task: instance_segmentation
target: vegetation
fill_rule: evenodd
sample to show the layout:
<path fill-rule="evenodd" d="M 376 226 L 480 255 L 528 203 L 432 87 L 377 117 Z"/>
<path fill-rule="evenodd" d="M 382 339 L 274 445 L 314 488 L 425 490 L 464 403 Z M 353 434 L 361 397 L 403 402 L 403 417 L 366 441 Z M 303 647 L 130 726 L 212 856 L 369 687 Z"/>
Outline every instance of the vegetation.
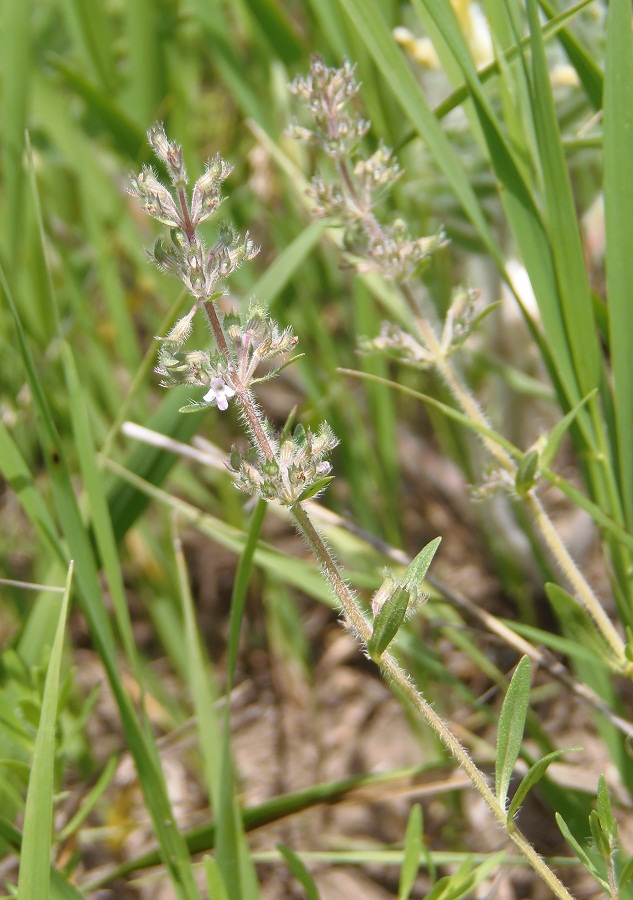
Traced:
<path fill-rule="evenodd" d="M 5 0 L 2 19 L 2 199 L 0 335 L 4 353 L 0 430 L 3 519 L 0 654 L 0 842 L 3 889 L 21 899 L 101 897 L 258 898 L 539 896 L 633 897 L 626 819 L 633 783 L 626 703 L 633 674 L 633 365 L 628 334 L 633 192 L 626 175 L 633 104 L 631 4 L 582 1 L 564 11 L 543 0 L 449 4 L 440 0 L 205 3 L 137 0 L 128 4 Z"/>

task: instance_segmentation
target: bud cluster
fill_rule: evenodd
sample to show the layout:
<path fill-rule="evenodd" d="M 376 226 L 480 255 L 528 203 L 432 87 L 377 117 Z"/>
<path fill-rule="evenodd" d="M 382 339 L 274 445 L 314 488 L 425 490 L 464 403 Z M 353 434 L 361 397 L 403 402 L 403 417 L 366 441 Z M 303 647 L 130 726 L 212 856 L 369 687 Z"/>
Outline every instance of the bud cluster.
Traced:
<path fill-rule="evenodd" d="M 218 351 L 186 350 L 182 348 L 189 336 L 195 307 L 185 316 L 177 322 L 166 337 L 162 339 L 156 372 L 162 376 L 162 386 L 171 387 L 183 384 L 206 386 L 210 388 L 201 402 L 191 401 L 183 410 L 193 411 L 216 404 L 221 411 L 227 408 L 227 400 L 235 394 L 234 385 L 236 379 L 244 389 L 273 377 L 292 360 L 288 360 L 258 375 L 261 364 L 275 360 L 288 353 L 296 346 L 297 340 L 290 327 L 281 331 L 261 304 L 252 303 L 242 318 L 236 310 L 226 313 L 222 319 L 222 325 L 230 358 Z"/>
<path fill-rule="evenodd" d="M 327 457 L 336 445 L 338 441 L 327 423 L 322 423 L 316 434 L 299 424 L 291 435 L 283 435 L 277 443 L 274 459 L 263 459 L 252 449 L 243 454 L 234 447 L 231 453 L 229 469 L 234 473 L 236 487 L 251 495 L 255 494 L 268 501 L 274 499 L 287 506 L 292 506 L 299 502 L 315 496 L 325 488 L 331 479 L 331 465 Z"/>
<path fill-rule="evenodd" d="M 158 362 L 155 371 L 162 376 L 161 387 L 172 387 L 185 384 L 204 386 L 208 388 L 201 401 L 190 400 L 188 405 L 181 408 L 181 412 L 192 412 L 216 405 L 221 410 L 228 409 L 228 400 L 236 394 L 232 384 L 232 378 L 222 354 L 198 350 L 188 351 L 180 350 L 176 344 L 164 341 L 159 350 Z"/>
<path fill-rule="evenodd" d="M 320 492 L 329 483 L 331 467 L 326 458 L 337 442 L 327 423 L 322 424 L 316 434 L 299 424 L 292 435 L 275 436 L 267 418 L 262 414 L 250 392 L 250 387 L 277 374 L 293 359 L 279 361 L 293 350 L 298 341 L 290 328 L 280 329 L 261 304 L 253 302 L 242 316 L 236 310 L 222 314 L 214 302 L 223 295 L 217 284 L 258 251 L 247 236 L 241 240 L 229 225 L 220 226 L 216 243 L 208 250 L 197 233 L 198 226 L 215 212 L 222 201 L 221 186 L 232 169 L 219 155 L 210 160 L 188 199 L 186 192 L 188 181 L 180 146 L 168 140 L 162 125 L 153 126 L 148 135 L 150 144 L 169 173 L 172 189 L 166 188 L 149 166 L 131 181 L 130 193 L 141 201 L 147 213 L 172 229 L 169 238 L 159 236 L 149 256 L 160 269 L 181 279 L 196 302 L 161 340 L 156 370 L 166 388 L 186 384 L 207 388 L 201 400 L 191 400 L 180 412 L 194 412 L 214 406 L 224 411 L 234 396 L 253 443 L 244 456 L 234 449 L 228 465 L 240 490 L 291 506 Z M 186 349 L 194 316 L 199 309 L 205 314 L 216 344 L 213 350 Z M 350 88 L 344 78 L 337 89 L 342 97 Z M 330 102 L 338 103 L 336 90 Z"/>
<path fill-rule="evenodd" d="M 189 292 L 199 300 L 217 299 L 222 293 L 218 288 L 218 283 L 227 277 L 244 262 L 254 257 L 259 251 L 247 235 L 241 240 L 231 227 L 223 223 L 218 230 L 218 240 L 210 249 L 206 249 L 201 240 L 197 236 L 190 241 L 182 230 L 172 229 L 169 240 L 162 236 L 158 238 L 148 256 L 161 271 L 174 275 L 182 281 Z"/>
<path fill-rule="evenodd" d="M 355 80 L 355 67 L 345 61 L 341 68 L 327 68 L 319 57 L 314 57 L 307 77 L 296 79 L 289 87 L 290 91 L 304 101 L 312 120 L 312 130 L 292 123 L 290 134 L 298 140 L 319 144 L 336 163 L 337 177 L 329 182 L 317 173 L 312 179 L 308 193 L 314 200 L 314 214 L 319 217 L 329 217 L 345 228 L 344 243 L 352 255 L 363 259 L 354 263 L 359 270 L 374 270 L 394 281 L 409 279 L 444 240 L 442 234 L 429 238 L 412 238 L 402 220 L 398 219 L 390 225 L 380 223 L 374 213 L 377 204 L 393 187 L 403 173 L 391 150 L 381 144 L 375 152 L 366 158 L 357 152 L 362 138 L 368 132 L 370 124 L 348 110 L 348 103 L 357 93 L 359 85 Z"/>
<path fill-rule="evenodd" d="M 241 319 L 237 312 L 233 311 L 224 316 L 223 325 L 228 345 L 232 348 L 236 371 L 242 384 L 247 387 L 273 377 L 292 360 L 286 361 L 280 366 L 275 367 L 259 377 L 255 377 L 260 364 L 266 361 L 272 361 L 291 352 L 299 341 L 290 327 L 280 330 L 277 324 L 268 314 L 264 306 L 257 303 L 251 303 L 245 316 Z"/>
<path fill-rule="evenodd" d="M 359 271 L 368 270 L 377 270 L 395 281 L 403 281 L 412 277 L 435 251 L 446 243 L 442 230 L 436 235 L 414 239 L 410 236 L 405 221 L 397 218 L 391 226 L 383 226 L 379 235 L 370 237 L 366 244 L 369 261 L 358 265 Z"/>
<path fill-rule="evenodd" d="M 365 338 L 361 339 L 360 348 L 363 352 L 382 351 L 399 361 L 421 369 L 432 368 L 438 360 L 438 355 L 446 358 L 462 345 L 482 319 L 494 307 L 488 306 L 481 312 L 477 312 L 476 303 L 479 296 L 479 291 L 460 288 L 454 294 L 452 302 L 445 319 L 439 344 L 430 347 L 425 344 L 421 336 L 414 336 L 394 323 L 386 322 L 381 325 L 380 333 L 372 339 Z"/>
<path fill-rule="evenodd" d="M 318 143 L 332 159 L 346 159 L 355 149 L 370 127 L 370 123 L 347 111 L 348 102 L 356 95 L 360 86 L 355 80 L 355 67 L 346 60 L 341 68 L 328 68 L 319 57 L 315 56 L 312 60 L 309 74 L 305 78 L 297 77 L 289 86 L 290 92 L 305 102 L 312 118 L 314 129 L 304 128 L 293 122 L 290 128 L 291 135 L 300 140 Z"/>
<path fill-rule="evenodd" d="M 197 180 L 188 200 L 185 191 L 188 181 L 180 146 L 168 140 L 162 125 L 157 123 L 148 133 L 149 141 L 159 159 L 164 163 L 172 184 L 171 192 L 162 184 L 151 167 L 145 166 L 138 176 L 132 176 L 129 193 L 141 201 L 144 209 L 152 217 L 171 228 L 170 238 L 159 237 L 148 255 L 161 271 L 178 277 L 197 300 L 204 301 L 220 296 L 217 283 L 227 277 L 245 261 L 255 256 L 258 250 L 247 235 L 242 240 L 229 225 L 223 224 L 218 228 L 218 241 L 208 250 L 197 234 L 197 227 L 216 212 L 222 201 L 222 185 L 233 169 L 218 155 L 207 162 L 204 174 Z"/>

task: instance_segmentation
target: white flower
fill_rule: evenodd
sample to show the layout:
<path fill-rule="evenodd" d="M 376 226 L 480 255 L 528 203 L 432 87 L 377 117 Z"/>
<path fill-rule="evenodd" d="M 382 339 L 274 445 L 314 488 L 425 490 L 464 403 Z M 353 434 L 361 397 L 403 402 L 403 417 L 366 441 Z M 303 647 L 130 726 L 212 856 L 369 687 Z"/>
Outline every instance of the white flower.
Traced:
<path fill-rule="evenodd" d="M 228 400 L 235 395 L 235 391 L 219 377 L 213 377 L 210 382 L 210 386 L 208 392 L 204 395 L 203 400 L 208 403 L 217 403 L 218 410 L 225 411 L 228 407 Z"/>

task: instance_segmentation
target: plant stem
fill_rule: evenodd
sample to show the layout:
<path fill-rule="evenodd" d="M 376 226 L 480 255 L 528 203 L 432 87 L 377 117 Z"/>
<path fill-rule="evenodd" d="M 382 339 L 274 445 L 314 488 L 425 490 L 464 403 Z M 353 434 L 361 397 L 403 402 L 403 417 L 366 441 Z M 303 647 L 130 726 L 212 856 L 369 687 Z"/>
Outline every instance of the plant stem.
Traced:
<path fill-rule="evenodd" d="M 628 671 L 631 667 L 626 658 L 622 640 L 582 573 L 572 558 L 533 489 L 526 493 L 524 501 L 548 547 L 589 615 L 615 655 L 621 667 Z"/>
<path fill-rule="evenodd" d="M 232 359 L 228 346 L 216 309 L 215 303 L 210 300 L 205 301 L 197 300 L 198 306 L 203 310 L 211 329 L 218 347 L 230 368 L 231 383 L 236 393 L 240 407 L 245 417 L 249 429 L 263 455 L 269 460 L 274 459 L 275 451 L 261 424 L 261 419 L 253 399 L 247 388 L 243 385 Z"/>
<path fill-rule="evenodd" d="M 627 660 L 623 641 L 599 600 L 565 546 L 534 491 L 530 490 L 522 497 L 546 546 L 575 592 L 578 601 L 587 612 L 614 655 L 617 666 L 629 676 L 633 676 L 633 667 Z M 407 281 L 399 281 L 398 286 L 409 308 L 423 343 L 433 359 L 435 368 L 464 414 L 473 422 L 489 430 L 491 426 L 485 414 L 452 365 L 432 326 L 425 317 L 421 316 L 413 290 Z M 381 226 L 370 209 L 363 205 L 346 161 L 339 160 L 338 167 L 355 215 L 361 222 L 371 240 L 378 241 L 385 239 Z M 504 449 L 485 435 L 480 434 L 481 439 L 491 456 L 514 483 L 517 473 L 516 463 Z"/>
<path fill-rule="evenodd" d="M 380 661 L 380 668 L 388 682 L 393 683 L 409 705 L 419 714 L 434 731 L 467 775 L 505 832 L 555 895 L 563 900 L 573 900 L 570 894 L 514 824 L 508 821 L 505 811 L 490 788 L 486 779 L 466 750 L 418 690 L 393 656 L 385 652 Z M 296 504 L 291 510 L 296 523 L 314 552 L 343 609 L 345 619 L 361 642 L 366 646 L 372 634 L 372 627 L 359 608 L 356 598 L 344 580 L 326 544 L 314 525 L 303 504 Z"/>
<path fill-rule="evenodd" d="M 512 822 L 507 822 L 507 815 L 490 788 L 485 777 L 475 764 L 466 750 L 420 693 L 393 656 L 383 653 L 379 666 L 388 681 L 393 682 L 404 698 L 422 717 L 435 732 L 469 778 L 505 832 L 556 896 L 562 900 L 574 900 L 569 893 Z M 348 586 L 324 540 L 307 512 L 304 504 L 296 503 L 290 510 L 296 524 L 315 554 L 323 571 L 342 607 L 344 619 L 365 647 L 372 635 L 372 626 L 363 613 L 354 594 Z M 261 452 L 268 459 L 274 458 L 274 450 L 261 423 L 260 415 L 249 391 L 245 389 L 235 371 L 221 324 L 213 302 L 199 302 L 203 307 L 218 347 L 231 368 L 231 379 L 239 405 Z"/>

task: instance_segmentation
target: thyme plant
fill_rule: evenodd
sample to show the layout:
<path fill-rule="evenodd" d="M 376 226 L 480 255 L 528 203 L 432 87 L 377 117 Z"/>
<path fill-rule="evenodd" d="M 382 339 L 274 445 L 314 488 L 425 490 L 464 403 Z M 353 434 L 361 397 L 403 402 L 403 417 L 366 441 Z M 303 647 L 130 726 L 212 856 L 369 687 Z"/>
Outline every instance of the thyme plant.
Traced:
<path fill-rule="evenodd" d="M 570 894 L 520 832 L 507 805 L 507 787 L 519 748 L 509 749 L 510 764 L 498 773 L 495 792 L 465 749 L 408 677 L 388 648 L 407 614 L 422 600 L 421 584 L 440 540 L 425 547 L 399 579 L 388 575 L 373 601 L 374 616 L 370 619 L 347 583 L 325 541 L 311 520 L 304 501 L 319 494 L 331 480 L 329 455 L 338 440 L 325 422 L 315 433 L 299 424 L 291 433 L 277 432 L 258 404 L 252 391 L 259 381 L 275 376 L 286 363 L 281 359 L 295 348 L 296 340 L 290 329 L 281 330 L 261 305 L 252 303 L 245 313 L 223 313 L 218 305 L 224 280 L 258 251 L 247 234 L 242 238 L 226 225 L 219 226 L 217 241 L 208 248 L 199 234 L 199 225 L 215 213 L 222 202 L 222 186 L 232 169 L 219 155 L 210 161 L 190 192 L 181 147 L 167 138 L 163 126 L 157 123 L 148 133 L 149 143 L 169 174 L 170 188 L 162 184 L 151 166 L 132 179 L 130 194 L 139 199 L 148 214 L 170 228 L 170 237 L 160 236 L 148 256 L 162 271 L 179 277 L 192 297 L 192 307 L 161 340 L 157 369 L 166 387 L 183 384 L 202 387 L 204 394 L 181 409 L 186 412 L 237 405 L 251 444 L 245 453 L 233 448 L 228 465 L 237 488 L 255 497 L 287 507 L 295 523 L 314 553 L 340 604 L 344 626 L 354 634 L 407 703 L 420 714 L 465 771 L 503 829 L 557 897 L 570 899 Z M 316 131 L 302 136 L 319 139 L 338 165 L 344 185 L 332 190 L 317 180 L 312 187 L 325 215 L 335 210 L 348 220 L 350 240 L 364 246 L 366 259 L 399 283 L 414 311 L 418 307 L 406 281 L 443 238 L 412 239 L 400 221 L 387 229 L 379 225 L 370 208 L 375 191 L 389 188 L 400 172 L 384 148 L 349 171 L 344 159 L 356 148 L 368 125 L 346 113 L 346 103 L 358 90 L 350 64 L 339 70 L 328 69 L 315 59 L 309 79 L 296 81 L 294 90 L 307 98 L 315 118 Z M 204 315 L 213 341 L 210 347 L 192 350 L 185 348 L 195 314 Z M 525 659 L 514 689 L 526 707 L 529 694 L 529 665 Z M 441 368 L 446 356 L 433 337 L 428 348 Z"/>

